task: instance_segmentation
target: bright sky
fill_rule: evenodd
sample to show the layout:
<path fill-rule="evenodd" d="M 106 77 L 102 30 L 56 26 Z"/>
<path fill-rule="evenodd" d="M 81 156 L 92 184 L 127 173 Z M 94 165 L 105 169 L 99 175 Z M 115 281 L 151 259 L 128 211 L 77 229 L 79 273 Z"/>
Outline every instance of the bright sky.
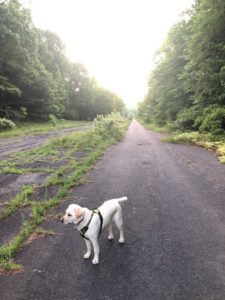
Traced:
<path fill-rule="evenodd" d="M 83 63 L 88 70 L 89 74 L 97 79 L 100 85 L 110 89 L 123 99 L 128 107 L 134 107 L 137 102 L 142 100 L 147 91 L 147 77 L 150 72 L 152 60 L 154 53 L 160 46 L 164 40 L 169 29 L 179 18 L 182 11 L 191 6 L 194 0 L 27 0 L 29 1 L 34 23 L 37 27 L 50 30 L 58 34 L 66 46 L 67 51 L 67 55 L 71 61 Z"/>

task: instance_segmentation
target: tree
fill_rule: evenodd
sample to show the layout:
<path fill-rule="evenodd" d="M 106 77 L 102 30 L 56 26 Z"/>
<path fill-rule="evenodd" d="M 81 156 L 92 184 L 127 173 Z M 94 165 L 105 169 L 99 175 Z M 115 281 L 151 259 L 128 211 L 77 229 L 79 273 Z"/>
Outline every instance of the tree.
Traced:
<path fill-rule="evenodd" d="M 155 58 L 155 68 L 150 76 L 148 81 L 149 91 L 145 99 L 141 109 L 147 110 L 149 114 L 153 115 L 148 117 L 147 116 L 145 111 L 145 119 L 152 120 L 160 125 L 164 125 L 168 122 L 175 121 L 178 113 L 183 107 L 188 105 L 188 94 L 184 89 L 181 77 L 184 66 L 186 64 L 185 51 L 185 44 L 188 33 L 185 20 L 173 26 L 169 33 L 167 39 L 161 48 L 157 52 Z"/>
<path fill-rule="evenodd" d="M 66 58 L 64 45 L 57 35 L 49 31 L 45 31 L 35 28 L 32 21 L 30 11 L 21 6 L 18 0 L 0 1 L 0 117 L 5 116 L 9 118 L 16 119 L 23 117 L 30 119 L 47 120 L 50 114 L 52 114 L 59 118 L 63 117 L 81 120 L 91 120 L 98 114 L 105 114 L 114 111 L 121 111 L 124 105 L 121 99 L 111 92 L 104 89 L 100 88 L 94 79 L 90 77 L 85 67 L 79 63 L 72 63 Z"/>
<path fill-rule="evenodd" d="M 160 125 L 171 125 L 183 129 L 198 129 L 202 131 L 209 130 L 218 133 L 224 131 L 225 81 L 225 38 L 224 34 L 225 30 L 225 2 L 221 0 L 214 1 L 210 0 L 196 0 L 195 4 L 192 9 L 187 12 L 184 19 L 173 27 L 169 33 L 166 41 L 157 53 L 155 67 L 150 76 L 148 84 L 149 91 L 142 104 L 139 105 L 139 114 L 146 120 L 150 122 L 154 122 Z M 215 122 L 215 118 L 220 119 Z"/>

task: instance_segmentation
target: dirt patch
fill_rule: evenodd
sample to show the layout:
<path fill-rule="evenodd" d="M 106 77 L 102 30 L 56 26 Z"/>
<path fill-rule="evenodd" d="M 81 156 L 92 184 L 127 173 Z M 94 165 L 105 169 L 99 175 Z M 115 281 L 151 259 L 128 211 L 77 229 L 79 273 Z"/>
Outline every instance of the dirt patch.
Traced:
<path fill-rule="evenodd" d="M 86 152 L 88 151 L 83 151 L 79 150 L 81 151 L 76 151 L 75 153 L 75 157 L 78 158 L 82 158 L 86 157 L 88 153 Z"/>
<path fill-rule="evenodd" d="M 22 187 L 20 186 L 16 186 L 15 184 L 21 175 L 17 174 L 0 174 L 0 202 L 4 202 L 7 201 L 16 196 L 16 194 L 20 191 Z"/>
<path fill-rule="evenodd" d="M 5 208 L 8 204 L 10 202 L 6 201 L 4 202 L 0 202 L 0 217 L 2 213 Z"/>
<path fill-rule="evenodd" d="M 24 185 L 36 185 L 41 184 L 48 178 L 50 174 L 48 173 L 39 172 L 37 173 L 29 173 L 21 175 L 15 174 L 1 174 L 0 181 L 0 201 L 3 202 L 7 201 L 11 199 L 16 196 L 17 193 L 19 193 Z"/>
<path fill-rule="evenodd" d="M 30 219 L 30 216 L 31 212 L 30 208 L 23 208 L 7 218 L 0 223 L 1 230 L 0 231 L 0 246 L 1 246 L 9 242 L 19 233 L 24 222 L 25 221 Z"/>
<path fill-rule="evenodd" d="M 11 153 L 16 152 L 32 149 L 36 147 L 40 146 L 44 143 L 53 138 L 63 136 L 73 132 L 86 130 L 92 127 L 88 125 L 86 126 L 63 129 L 64 130 L 55 131 L 43 134 L 32 135 L 20 137 L 5 138 L 1 138 L 1 142 L 0 149 L 1 155 L 6 157 L 10 155 Z"/>
<path fill-rule="evenodd" d="M 22 272 L 25 270 L 23 268 L 14 270 L 9 270 L 1 269 L 0 267 L 0 275 L 14 275 Z"/>
<path fill-rule="evenodd" d="M 65 180 L 66 179 L 73 174 L 74 170 L 68 169 L 64 171 L 62 175 L 60 175 L 60 179 Z"/>
<path fill-rule="evenodd" d="M 17 166 L 18 169 L 33 169 L 46 168 L 50 168 L 55 169 L 60 168 L 60 167 L 68 164 L 69 162 L 69 160 L 65 160 L 51 161 L 53 162 L 44 160 L 42 161 L 37 161 L 30 163 L 25 163 Z"/>
<path fill-rule="evenodd" d="M 26 242 L 24 244 L 25 246 L 30 244 L 32 241 L 42 238 L 49 236 L 54 236 L 59 235 L 59 234 L 52 231 L 47 231 L 45 232 L 35 232 L 32 234 L 30 236 Z"/>
<path fill-rule="evenodd" d="M 58 191 L 58 186 L 50 185 L 52 186 L 45 187 L 41 187 L 36 189 L 35 191 L 32 195 L 28 197 L 29 200 L 34 201 L 45 201 L 51 198 L 55 197 Z"/>
<path fill-rule="evenodd" d="M 36 184 L 40 184 L 44 182 L 47 178 L 50 175 L 47 173 L 39 172 L 37 173 L 29 173 L 19 176 L 18 180 L 17 178 L 16 184 L 21 185 Z"/>

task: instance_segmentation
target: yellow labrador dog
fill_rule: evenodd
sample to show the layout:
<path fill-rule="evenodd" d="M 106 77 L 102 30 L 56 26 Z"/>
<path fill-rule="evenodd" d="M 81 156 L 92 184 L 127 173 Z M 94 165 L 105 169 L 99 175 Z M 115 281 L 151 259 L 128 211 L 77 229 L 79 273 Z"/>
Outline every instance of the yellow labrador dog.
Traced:
<path fill-rule="evenodd" d="M 85 253 L 84 258 L 87 259 L 91 257 L 92 245 L 94 250 L 94 257 L 92 261 L 93 264 L 99 264 L 99 246 L 98 239 L 102 230 L 104 230 L 108 225 L 109 233 L 108 239 L 111 240 L 113 239 L 113 234 L 112 230 L 111 221 L 114 221 L 120 232 L 119 243 L 124 244 L 123 222 L 122 217 L 122 211 L 121 207 L 119 203 L 127 201 L 127 197 L 121 197 L 123 198 L 109 200 L 104 202 L 99 208 L 94 210 L 90 210 L 87 208 L 74 204 L 69 205 L 64 215 L 61 219 L 62 224 L 67 224 L 74 223 L 79 231 L 81 235 L 85 240 L 87 248 L 87 252 Z"/>

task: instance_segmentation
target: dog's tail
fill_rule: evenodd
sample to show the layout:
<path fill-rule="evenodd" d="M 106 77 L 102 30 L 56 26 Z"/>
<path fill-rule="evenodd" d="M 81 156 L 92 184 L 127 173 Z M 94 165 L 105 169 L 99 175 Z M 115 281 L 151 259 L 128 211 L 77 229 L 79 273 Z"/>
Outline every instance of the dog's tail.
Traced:
<path fill-rule="evenodd" d="M 116 201 L 120 203 L 120 202 L 124 202 L 128 200 L 128 198 L 126 197 L 121 197 L 123 198 L 113 199 Z"/>

